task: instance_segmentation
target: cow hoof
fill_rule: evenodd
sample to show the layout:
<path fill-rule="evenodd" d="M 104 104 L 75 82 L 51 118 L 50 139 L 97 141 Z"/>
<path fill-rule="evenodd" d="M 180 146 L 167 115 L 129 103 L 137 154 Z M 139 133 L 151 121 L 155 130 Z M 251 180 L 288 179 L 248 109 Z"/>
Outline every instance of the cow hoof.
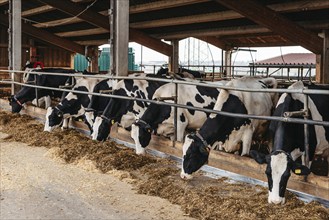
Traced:
<path fill-rule="evenodd" d="M 64 131 L 70 129 L 67 127 L 61 127 L 61 130 Z"/>

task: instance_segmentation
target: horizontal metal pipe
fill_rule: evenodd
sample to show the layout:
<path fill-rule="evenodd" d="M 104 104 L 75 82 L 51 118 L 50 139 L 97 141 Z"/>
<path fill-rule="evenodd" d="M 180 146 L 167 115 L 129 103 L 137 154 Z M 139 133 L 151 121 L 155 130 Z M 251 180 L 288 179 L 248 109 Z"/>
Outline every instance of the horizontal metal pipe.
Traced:
<path fill-rule="evenodd" d="M 329 128 L 329 122 L 327 121 L 308 120 L 295 118 L 289 118 L 273 116 L 261 116 L 255 115 L 241 114 L 226 112 L 209 109 L 206 109 L 198 107 L 182 105 L 181 104 L 169 103 L 156 100 L 142 99 L 142 98 L 122 96 L 109 94 L 103 94 L 91 92 L 78 91 L 74 90 L 63 89 L 46 87 L 42 86 L 28 85 L 21 83 L 15 82 L 14 84 L 20 85 L 24 85 L 29 87 L 45 89 L 60 91 L 71 92 L 81 94 L 94 95 L 106 97 L 123 99 L 135 101 L 140 101 L 157 104 L 177 107 L 182 108 L 210 113 L 213 113 L 230 117 L 247 118 L 263 120 L 269 120 L 286 122 L 291 123 L 306 124 L 317 125 L 328 126 Z"/>
<path fill-rule="evenodd" d="M 316 94 L 329 95 L 329 90 L 324 90 L 302 89 L 258 89 L 242 88 L 238 88 L 220 85 L 217 84 L 212 82 L 213 83 L 205 82 L 196 82 L 191 80 L 185 81 L 173 79 L 168 79 L 149 77 L 145 77 L 137 76 L 139 77 L 122 76 L 100 75 L 91 75 L 75 74 L 53 73 L 42 72 L 38 72 L 36 73 L 40 75 L 45 74 L 45 75 L 66 76 L 83 77 L 94 78 L 99 78 L 116 80 L 117 79 L 122 79 L 143 80 L 154 81 L 180 84 L 200 86 L 212 88 L 216 88 L 237 91 L 249 92 L 276 93 L 274 92 L 281 93 L 295 93 L 312 94 Z M 0 81 L 0 83 L 9 83 L 4 81 Z M 22 71 L 17 71 L 19 72 L 24 72 Z"/>

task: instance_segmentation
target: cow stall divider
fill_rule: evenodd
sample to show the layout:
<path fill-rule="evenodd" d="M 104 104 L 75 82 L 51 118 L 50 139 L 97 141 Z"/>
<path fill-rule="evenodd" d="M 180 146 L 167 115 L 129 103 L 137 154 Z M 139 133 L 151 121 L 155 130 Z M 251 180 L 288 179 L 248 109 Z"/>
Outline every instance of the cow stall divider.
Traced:
<path fill-rule="evenodd" d="M 177 108 L 184 108 L 192 110 L 201 111 L 208 113 L 212 113 L 232 117 L 243 118 L 278 121 L 292 123 L 304 124 L 305 140 L 305 149 L 308 149 L 309 145 L 308 129 L 308 125 L 320 125 L 329 127 L 329 121 L 320 121 L 308 119 L 308 95 L 313 94 L 329 95 L 329 90 L 318 90 L 305 88 L 301 89 L 254 89 L 236 88 L 220 85 L 216 85 L 215 83 L 197 82 L 191 80 L 187 81 L 172 79 L 157 78 L 141 76 L 134 77 L 124 76 L 100 75 L 67 74 L 59 73 L 37 72 L 33 73 L 39 75 L 45 74 L 46 75 L 67 76 L 97 78 L 101 78 L 115 80 L 127 79 L 134 80 L 142 80 L 166 82 L 175 84 L 175 97 L 163 97 L 162 99 L 152 100 L 134 97 L 122 96 L 105 93 L 99 93 L 79 91 L 75 91 L 68 87 L 54 88 L 11 81 L 4 80 L 0 80 L 0 83 L 8 84 L 12 84 L 36 88 L 37 89 L 47 89 L 66 92 L 71 92 L 79 94 L 95 95 L 99 96 L 122 99 L 134 101 L 139 101 L 175 107 L 174 125 L 175 129 L 175 139 L 173 142 L 173 146 L 175 146 L 177 133 Z M 242 114 L 219 111 L 211 109 L 205 109 L 197 107 L 182 105 L 177 103 L 178 91 L 178 84 L 194 85 L 199 86 L 246 92 L 279 93 L 303 93 L 305 98 L 304 105 L 304 109 L 298 112 L 287 112 L 284 117 L 270 116 L 265 116 Z M 307 152 L 303 158 L 306 165 L 308 166 L 309 156 Z M 12 71 L 4 70 L 7 72 L 22 74 L 26 71 Z M 294 118 L 298 115 L 304 116 L 304 119 Z M 173 100 L 175 103 L 164 102 L 167 100 Z"/>

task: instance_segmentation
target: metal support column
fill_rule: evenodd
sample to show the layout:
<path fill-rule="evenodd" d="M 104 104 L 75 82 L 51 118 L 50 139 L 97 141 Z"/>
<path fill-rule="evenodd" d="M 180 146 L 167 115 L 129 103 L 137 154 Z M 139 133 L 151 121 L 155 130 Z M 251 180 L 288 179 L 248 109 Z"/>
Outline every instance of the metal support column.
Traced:
<path fill-rule="evenodd" d="M 128 76 L 128 54 L 129 32 L 129 0 L 112 0 L 111 5 L 113 8 L 113 20 L 111 22 L 111 36 L 113 32 L 113 39 L 112 39 L 114 46 L 113 50 L 111 50 L 111 56 L 114 59 L 111 65 L 115 65 L 114 73 L 118 76 Z M 112 28 L 114 28 L 114 31 L 112 31 Z"/>
<path fill-rule="evenodd" d="M 11 30 L 12 34 L 11 38 L 12 40 L 12 47 L 11 45 L 12 51 L 12 62 L 11 62 L 13 71 L 14 70 L 21 70 L 22 62 L 22 39 L 21 18 L 21 0 L 12 0 L 11 3 L 12 3 L 11 7 L 12 11 L 11 22 L 12 26 Z M 21 80 L 21 75 L 12 73 L 11 77 L 13 81 L 20 82 Z M 15 94 L 20 88 L 20 86 L 16 85 L 12 85 L 12 94 Z"/>
<path fill-rule="evenodd" d="M 179 63 L 179 40 L 175 39 L 176 40 L 172 40 L 171 43 L 173 46 L 173 54 L 171 58 L 170 56 L 170 71 L 176 73 L 178 73 Z M 174 134 L 173 147 L 175 147 L 175 141 L 177 141 L 177 107 L 174 107 Z M 175 96 L 174 103 L 177 104 L 178 90 L 178 86 L 176 82 L 175 87 Z"/>
<path fill-rule="evenodd" d="M 225 51 L 225 65 L 226 77 L 232 77 L 231 67 L 232 63 L 231 61 L 232 55 L 232 50 L 229 50 Z"/>

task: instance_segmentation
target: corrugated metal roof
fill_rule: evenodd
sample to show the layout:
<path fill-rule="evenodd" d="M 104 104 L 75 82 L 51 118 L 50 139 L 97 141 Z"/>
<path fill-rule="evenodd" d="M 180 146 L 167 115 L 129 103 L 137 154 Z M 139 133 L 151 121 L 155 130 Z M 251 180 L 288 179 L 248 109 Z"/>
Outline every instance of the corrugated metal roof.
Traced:
<path fill-rule="evenodd" d="M 259 61 L 258 61 L 254 64 L 263 65 L 315 65 L 316 61 L 316 55 L 312 53 L 289 53 L 291 54 L 286 54 L 284 55 L 271 58 Z"/>

